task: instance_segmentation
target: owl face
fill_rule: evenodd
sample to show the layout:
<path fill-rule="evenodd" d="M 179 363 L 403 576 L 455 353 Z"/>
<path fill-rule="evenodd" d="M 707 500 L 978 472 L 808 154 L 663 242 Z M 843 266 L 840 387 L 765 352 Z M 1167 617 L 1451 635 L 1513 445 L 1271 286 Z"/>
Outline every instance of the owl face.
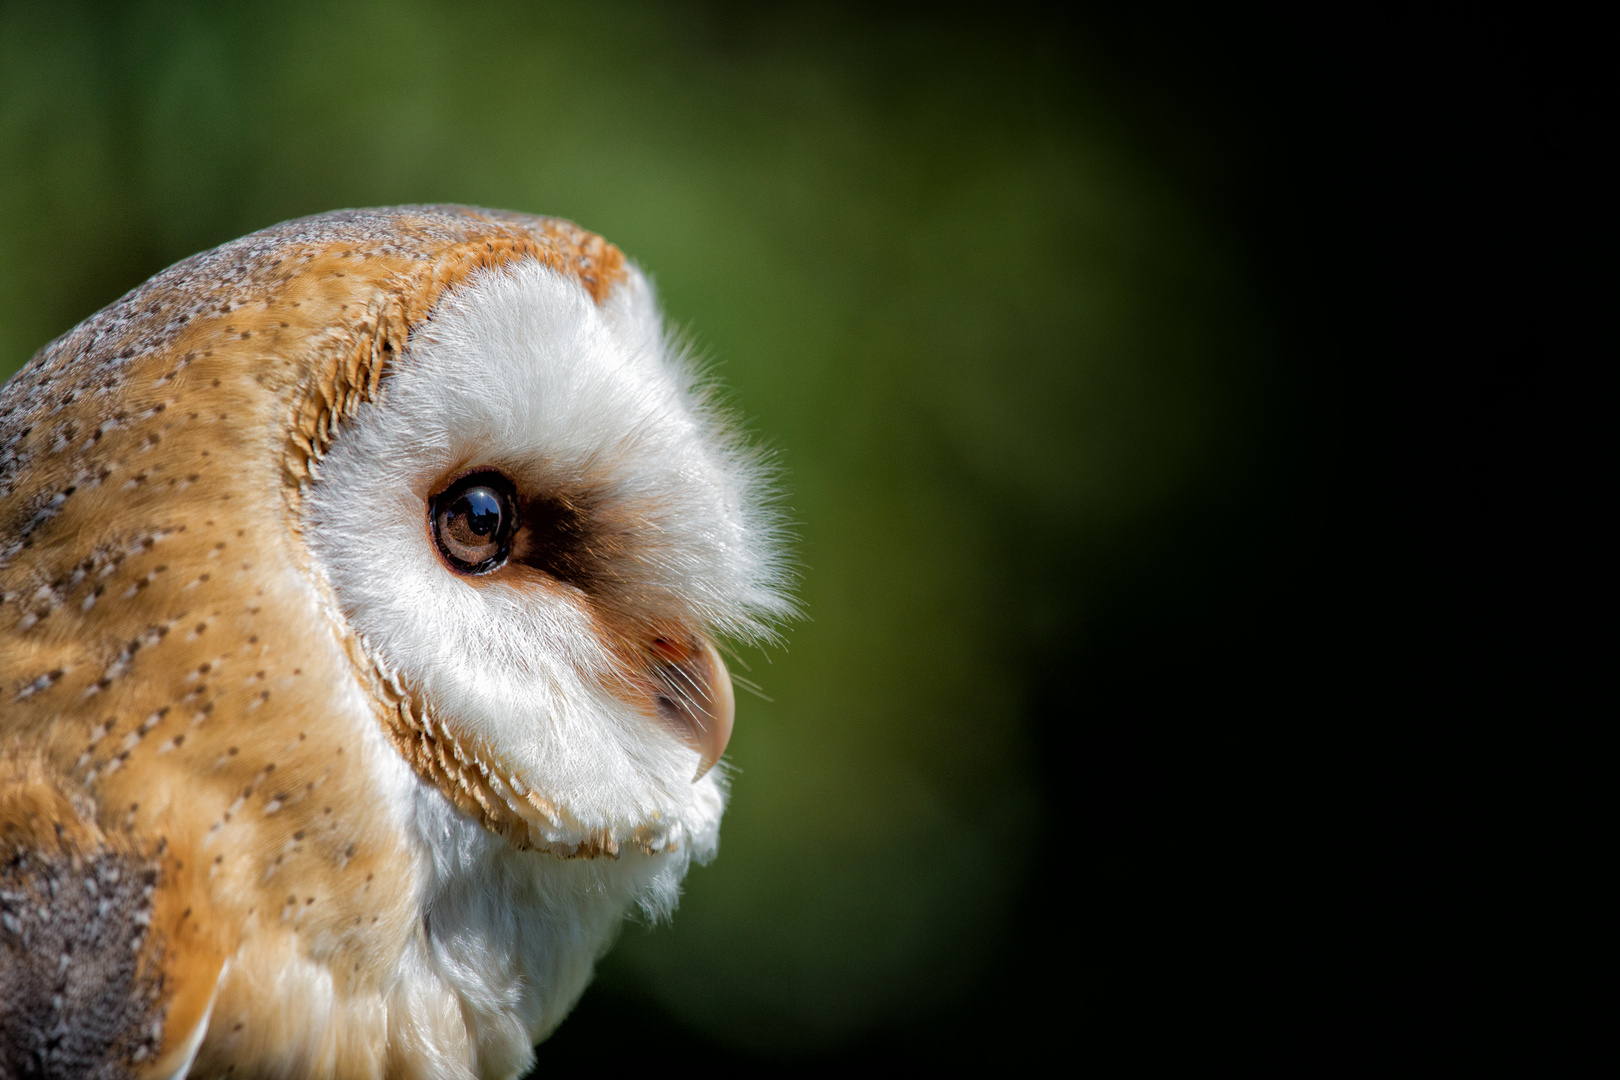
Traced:
<path fill-rule="evenodd" d="M 752 463 L 709 412 L 662 334 L 651 291 L 634 271 L 601 305 L 557 271 L 527 262 L 476 276 L 444 299 L 381 381 L 377 395 L 347 420 L 320 462 L 303 501 L 301 532 L 342 618 L 397 698 L 387 728 L 408 759 L 463 804 L 469 790 L 437 765 L 441 750 L 467 765 L 476 814 L 514 842 L 562 855 L 661 850 L 670 844 L 712 851 L 724 798 L 713 767 L 731 730 L 730 681 L 709 634 L 757 634 L 783 608 Z"/>
<path fill-rule="evenodd" d="M 281 225 L 177 264 L 46 347 L 0 393 L 0 899 L 75 890 L 101 922 L 54 915 L 72 904 L 24 903 L 0 936 L 0 982 L 9 1000 L 114 1002 L 117 1017 L 85 1011 L 84 1045 L 140 1075 L 516 1076 L 533 1064 L 532 1046 L 563 1019 L 628 907 L 668 913 L 689 864 L 716 851 L 733 698 L 716 640 L 761 638 L 789 609 L 777 530 L 757 460 L 723 422 L 664 333 L 649 283 L 611 245 L 565 222 L 460 206 L 337 213 Z M 144 886 L 108 909 L 77 868 L 93 864 Z M 96 957 L 114 937 L 130 965 L 60 970 L 54 956 Z M 56 1038 L 45 1012 L 0 1039 Z"/>

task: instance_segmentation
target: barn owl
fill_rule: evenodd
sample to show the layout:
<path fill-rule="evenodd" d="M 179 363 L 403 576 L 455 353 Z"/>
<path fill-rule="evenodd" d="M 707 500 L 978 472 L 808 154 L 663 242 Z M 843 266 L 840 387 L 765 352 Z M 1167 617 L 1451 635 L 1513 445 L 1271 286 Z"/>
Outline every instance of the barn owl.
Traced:
<path fill-rule="evenodd" d="M 0 393 L 0 1073 L 49 1076 L 514 1077 L 533 1065 L 535 1045 L 564 1017 L 626 912 L 668 913 L 690 863 L 714 856 L 727 789 L 717 764 L 733 725 L 732 683 L 715 641 L 761 639 L 791 613 L 778 526 L 761 460 L 724 420 L 664 331 L 649 281 L 609 243 L 565 221 L 454 206 L 341 212 L 282 224 L 179 263 L 46 346 Z"/>

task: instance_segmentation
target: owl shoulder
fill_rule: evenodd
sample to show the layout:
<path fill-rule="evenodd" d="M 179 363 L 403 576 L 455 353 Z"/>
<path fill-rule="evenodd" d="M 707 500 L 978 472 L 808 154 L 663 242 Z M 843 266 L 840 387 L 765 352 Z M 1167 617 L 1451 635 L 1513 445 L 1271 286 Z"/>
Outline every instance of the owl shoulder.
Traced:
<path fill-rule="evenodd" d="M 164 884 L 170 861 L 159 851 L 143 852 L 136 843 L 105 835 L 95 821 L 94 807 L 83 797 L 74 798 L 39 764 L 7 760 L 0 764 L 0 1076 L 65 1075 L 115 1078 L 182 1075 L 193 1050 L 190 1030 L 176 1031 L 170 1020 L 194 1026 L 191 1016 L 172 1016 L 178 972 L 165 971 Z"/>

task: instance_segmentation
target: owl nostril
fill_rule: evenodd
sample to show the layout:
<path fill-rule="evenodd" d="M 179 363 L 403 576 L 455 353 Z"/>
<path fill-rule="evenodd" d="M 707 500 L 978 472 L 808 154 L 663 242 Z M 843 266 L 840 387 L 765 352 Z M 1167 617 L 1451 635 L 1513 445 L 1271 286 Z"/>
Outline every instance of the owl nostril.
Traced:
<path fill-rule="evenodd" d="M 728 671 L 713 645 L 702 638 L 690 645 L 665 639 L 656 639 L 650 645 L 655 658 L 651 669 L 660 687 L 655 701 L 660 714 L 678 727 L 688 743 L 702 756 L 693 782 L 703 777 L 720 758 L 730 737 L 734 722 L 734 696 Z"/>

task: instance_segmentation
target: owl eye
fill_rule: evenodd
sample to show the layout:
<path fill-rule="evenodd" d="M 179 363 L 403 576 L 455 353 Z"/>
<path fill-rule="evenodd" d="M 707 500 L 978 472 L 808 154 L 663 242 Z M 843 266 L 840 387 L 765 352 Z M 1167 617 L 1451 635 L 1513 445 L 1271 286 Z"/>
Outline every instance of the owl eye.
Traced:
<path fill-rule="evenodd" d="M 444 558 L 458 571 L 469 574 L 486 574 L 498 568 L 508 559 L 516 518 L 511 484 L 500 473 L 484 472 L 463 477 L 432 498 L 430 505 L 431 523 L 436 544 Z"/>

